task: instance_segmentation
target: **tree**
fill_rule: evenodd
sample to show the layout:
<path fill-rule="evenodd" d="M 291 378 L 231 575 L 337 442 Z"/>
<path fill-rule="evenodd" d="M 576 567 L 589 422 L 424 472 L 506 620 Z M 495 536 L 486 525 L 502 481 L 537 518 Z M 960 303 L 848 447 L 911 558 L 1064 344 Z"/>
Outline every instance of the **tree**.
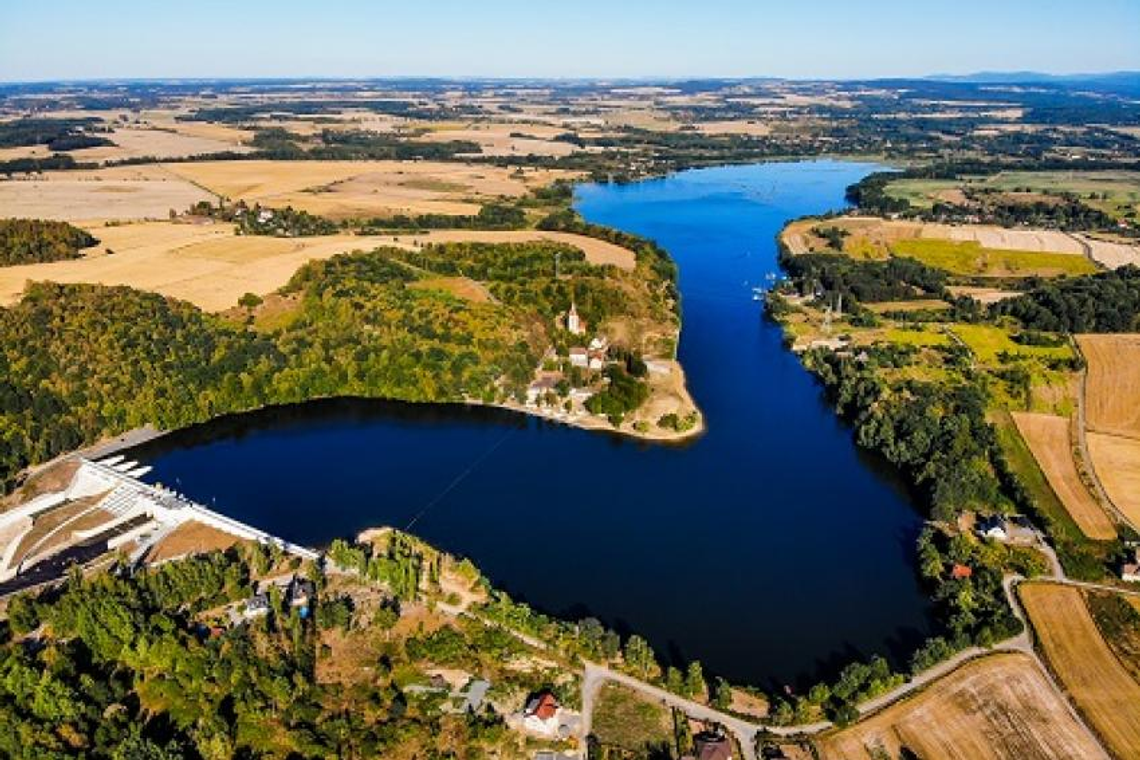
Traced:
<path fill-rule="evenodd" d="M 685 677 L 684 692 L 686 696 L 695 699 L 699 699 L 703 697 L 707 688 L 703 673 L 702 667 L 698 661 L 693 661 L 688 666 Z"/>
<path fill-rule="evenodd" d="M 659 670 L 652 650 L 644 639 L 634 633 L 627 641 L 624 650 L 624 656 L 625 662 L 645 679 L 649 680 L 652 674 L 656 674 Z"/>

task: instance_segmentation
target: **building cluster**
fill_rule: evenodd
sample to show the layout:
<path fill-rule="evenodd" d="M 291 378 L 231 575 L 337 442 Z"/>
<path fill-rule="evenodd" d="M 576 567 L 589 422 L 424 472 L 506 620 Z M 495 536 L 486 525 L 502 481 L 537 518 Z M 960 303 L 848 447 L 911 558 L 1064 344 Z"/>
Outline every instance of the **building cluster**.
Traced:
<path fill-rule="evenodd" d="M 302 620 L 310 616 L 316 592 L 312 581 L 295 575 L 291 577 L 261 583 L 256 593 L 247 600 L 239 615 L 235 612 L 231 616 L 234 623 L 248 621 L 267 616 L 271 610 L 270 596 L 269 592 L 272 585 L 282 589 L 285 606 L 290 609 L 296 609 Z"/>

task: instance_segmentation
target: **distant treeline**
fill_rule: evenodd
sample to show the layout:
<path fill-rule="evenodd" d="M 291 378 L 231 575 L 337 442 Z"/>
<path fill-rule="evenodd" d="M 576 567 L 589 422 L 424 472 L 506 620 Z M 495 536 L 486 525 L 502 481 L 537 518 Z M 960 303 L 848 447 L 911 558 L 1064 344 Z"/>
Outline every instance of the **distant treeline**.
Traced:
<path fill-rule="evenodd" d="M 98 244 L 98 240 L 86 231 L 61 221 L 7 218 L 0 220 L 0 266 L 46 262 L 76 258 L 80 256 L 80 250 Z"/>
<path fill-rule="evenodd" d="M 18 147 L 45 144 L 52 151 L 67 151 L 104 145 L 114 145 L 109 139 L 89 133 L 99 121 L 96 117 L 80 118 L 26 118 L 0 123 L 0 147 Z"/>
<path fill-rule="evenodd" d="M 424 120 L 442 120 L 481 113 L 477 108 L 459 106 L 447 107 L 434 107 L 407 100 L 376 100 L 331 99 L 321 100 L 270 102 L 252 105 L 237 105 L 199 108 L 190 114 L 177 117 L 181 121 L 205 121 L 230 124 L 250 122 L 276 114 L 284 114 L 294 116 L 307 116 L 336 115 L 347 109 L 368 111 L 374 113 Z"/>

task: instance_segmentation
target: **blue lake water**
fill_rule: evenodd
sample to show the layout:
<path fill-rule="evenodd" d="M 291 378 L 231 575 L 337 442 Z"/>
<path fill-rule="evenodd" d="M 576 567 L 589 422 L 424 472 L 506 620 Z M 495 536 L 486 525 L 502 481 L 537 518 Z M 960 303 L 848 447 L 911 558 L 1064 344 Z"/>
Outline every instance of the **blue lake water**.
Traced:
<path fill-rule="evenodd" d="M 708 433 L 684 447 L 655 446 L 555 425 L 500 410 L 338 400 L 247 414 L 172 434 L 133 451 L 156 468 L 151 476 L 221 510 L 297 542 L 318 545 L 374 525 L 404 526 L 440 547 L 471 557 L 498 586 L 548 613 L 575 618 L 592 615 L 622 632 L 640 632 L 669 660 L 701 659 L 707 671 L 758 685 L 807 682 L 860 654 L 905 658 L 929 631 L 929 607 L 913 572 L 913 545 L 921 520 L 890 470 L 859 450 L 825 402 L 819 387 L 782 343 L 779 327 L 765 321 L 751 290 L 777 269 L 774 236 L 788 219 L 842 206 L 845 187 L 879 166 L 822 161 L 697 170 L 630 185 L 580 187 L 576 206 L 587 219 L 651 237 L 667 248 L 679 264 L 684 321 L 680 352 L 692 395 L 705 413 Z"/>

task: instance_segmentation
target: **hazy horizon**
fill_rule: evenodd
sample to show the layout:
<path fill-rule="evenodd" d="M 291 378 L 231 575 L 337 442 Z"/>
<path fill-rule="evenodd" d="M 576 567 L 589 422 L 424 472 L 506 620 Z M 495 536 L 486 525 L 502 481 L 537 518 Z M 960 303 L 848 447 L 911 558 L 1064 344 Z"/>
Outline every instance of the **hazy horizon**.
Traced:
<path fill-rule="evenodd" d="M 66 81 L 208 79 L 392 79 L 396 78 L 655 81 L 685 79 L 853 80 L 1031 72 L 1058 76 L 1140 71 L 1140 4 L 1126 0 L 1092 0 L 1076 5 L 1055 0 L 991 3 L 980 0 L 934 0 L 916 13 L 913 4 L 897 0 L 859 5 L 832 0 L 773 6 L 734 0 L 709 1 L 698 7 L 678 0 L 618 4 L 587 0 L 565 7 L 545 7 L 516 0 L 492 0 L 477 5 L 445 0 L 414 7 L 394 7 L 344 0 L 314 6 L 294 0 L 237 5 L 207 0 L 191 7 L 109 1 L 97 5 L 63 0 L 50 4 L 10 4 L 0 7 L 0 81 L 11 83 Z"/>

